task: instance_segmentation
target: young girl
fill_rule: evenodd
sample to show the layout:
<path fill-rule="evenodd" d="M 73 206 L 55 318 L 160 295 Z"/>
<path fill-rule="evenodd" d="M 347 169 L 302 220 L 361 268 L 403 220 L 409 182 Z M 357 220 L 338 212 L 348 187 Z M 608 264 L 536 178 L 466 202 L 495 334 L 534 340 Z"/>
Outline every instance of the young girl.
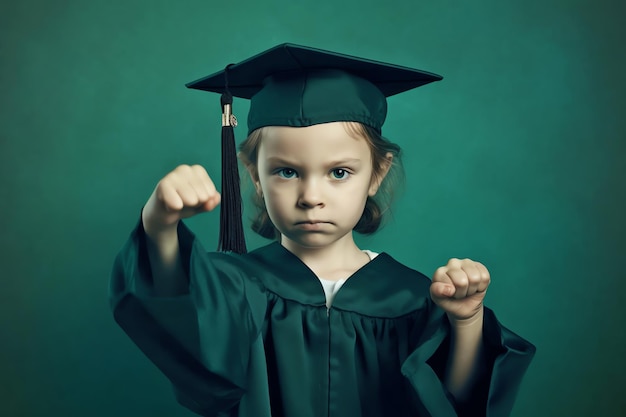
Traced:
<path fill-rule="evenodd" d="M 500 325 L 483 301 L 491 276 L 479 261 L 452 259 L 430 279 L 394 260 L 390 255 L 358 249 L 352 232 L 372 233 L 377 230 L 387 206 L 378 198 L 388 184 L 388 174 L 398 168 L 399 148 L 380 136 L 386 112 L 386 96 L 439 79 L 433 74 L 293 45 L 281 45 L 228 69 L 228 87 L 210 86 L 225 76 L 224 71 L 191 85 L 195 88 L 224 91 L 252 99 L 248 123 L 250 133 L 239 152 L 253 182 L 260 212 L 252 228 L 275 242 L 247 254 L 207 252 L 180 220 L 216 208 L 222 198 L 202 166 L 180 166 L 161 179 L 142 211 L 141 220 L 116 260 L 111 286 L 111 301 L 117 322 L 172 382 L 179 402 L 200 415 L 256 417 L 385 416 L 508 416 L 520 381 L 535 351 L 532 345 Z"/>

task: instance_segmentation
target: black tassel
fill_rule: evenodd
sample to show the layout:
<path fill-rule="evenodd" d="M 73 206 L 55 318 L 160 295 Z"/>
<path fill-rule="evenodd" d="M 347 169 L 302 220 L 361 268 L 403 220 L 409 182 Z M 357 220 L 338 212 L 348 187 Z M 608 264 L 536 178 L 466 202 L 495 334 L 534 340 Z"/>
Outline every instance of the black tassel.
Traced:
<path fill-rule="evenodd" d="M 240 180 L 237 161 L 237 154 L 233 129 L 236 125 L 236 120 L 232 113 L 232 96 L 228 90 L 228 84 L 226 78 L 226 92 L 221 96 L 222 114 L 222 178 L 220 220 L 220 232 L 218 246 L 218 251 L 240 253 L 247 253 L 242 221 L 242 203 L 240 189 Z"/>

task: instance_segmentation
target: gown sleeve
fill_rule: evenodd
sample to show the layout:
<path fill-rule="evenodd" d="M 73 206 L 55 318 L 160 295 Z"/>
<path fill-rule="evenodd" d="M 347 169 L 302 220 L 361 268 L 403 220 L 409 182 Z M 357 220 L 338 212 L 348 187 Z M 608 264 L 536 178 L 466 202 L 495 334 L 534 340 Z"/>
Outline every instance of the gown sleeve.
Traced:
<path fill-rule="evenodd" d="M 140 221 L 115 260 L 110 286 L 110 302 L 116 321 L 142 351 L 171 381 L 178 401 L 184 406 L 201 415 L 224 415 L 237 405 L 246 390 L 246 377 L 251 347 L 259 335 L 265 309 L 266 298 L 262 287 L 250 275 L 245 278 L 247 266 L 232 255 L 206 253 L 191 231 L 180 221 L 178 229 L 181 259 L 189 279 L 188 293 L 173 297 L 158 297 L 153 294 L 151 273 L 146 244 L 146 236 Z"/>
<path fill-rule="evenodd" d="M 417 348 L 405 361 L 402 367 L 402 373 L 407 377 L 415 392 L 423 409 L 423 414 L 441 417 L 504 417 L 510 415 L 522 379 L 535 353 L 536 347 L 500 324 L 491 310 L 485 307 L 483 330 L 483 345 L 486 358 L 485 367 L 464 404 L 457 402 L 445 387 L 442 381 L 448 355 L 450 327 L 445 315 L 438 308 L 434 308 L 430 321 Z"/>

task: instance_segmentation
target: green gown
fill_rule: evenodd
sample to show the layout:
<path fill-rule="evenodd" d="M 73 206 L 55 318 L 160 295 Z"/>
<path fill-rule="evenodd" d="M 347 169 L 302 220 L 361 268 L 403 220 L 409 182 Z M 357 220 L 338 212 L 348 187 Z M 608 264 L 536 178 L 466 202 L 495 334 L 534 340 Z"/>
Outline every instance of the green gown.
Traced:
<path fill-rule="evenodd" d="M 178 229 L 181 256 L 189 278 L 189 293 L 175 297 L 157 297 L 152 294 L 150 266 L 145 245 L 145 235 L 140 222 L 115 260 L 110 289 L 111 305 L 117 322 L 139 347 L 171 381 L 177 398 L 182 405 L 203 416 L 273 417 L 321 417 L 486 416 L 501 417 L 509 415 L 521 379 L 535 352 L 534 346 L 500 325 L 491 311 L 486 308 L 484 324 L 484 342 L 488 356 L 487 366 L 467 403 L 456 403 L 441 382 L 446 360 L 450 329 L 445 315 L 430 299 L 428 278 L 382 253 L 351 276 L 336 295 L 331 307 L 327 308 L 323 288 L 314 273 L 298 258 L 276 242 L 247 254 L 207 253 L 182 221 Z"/>

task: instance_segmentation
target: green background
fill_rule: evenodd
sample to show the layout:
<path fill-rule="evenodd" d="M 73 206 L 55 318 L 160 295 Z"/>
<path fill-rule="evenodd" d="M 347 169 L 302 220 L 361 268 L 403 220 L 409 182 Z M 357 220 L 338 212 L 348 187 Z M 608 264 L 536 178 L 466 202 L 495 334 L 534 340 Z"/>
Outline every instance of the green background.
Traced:
<path fill-rule="evenodd" d="M 538 352 L 519 393 L 513 416 L 626 416 L 626 349 L 624 295 L 626 162 L 625 6 L 620 1 L 528 0 L 523 2 L 483 1 L 278 1 L 14 0 L 0 5 L 0 262 L 0 415 L 11 416 L 191 416 L 176 403 L 167 382 L 114 323 L 107 302 L 108 279 L 114 256 L 129 234 L 157 180 L 180 163 L 201 163 L 219 181 L 219 107 L 217 95 L 184 89 L 184 84 L 282 42 L 294 42 L 429 70 L 446 76 L 444 81 L 389 99 L 390 114 L 383 133 L 404 147 L 407 185 L 385 230 L 361 242 L 364 247 L 386 252 L 429 275 L 450 257 L 469 257 L 485 262 L 494 277 L 486 300 L 503 323 L 537 345 Z M 215 247 L 217 212 L 188 221 L 207 247 Z M 247 103 L 236 101 L 235 111 L 245 123 Z M 249 247 L 264 243 L 249 232 Z M 237 133 L 240 141 L 246 131 L 244 122 Z"/>

